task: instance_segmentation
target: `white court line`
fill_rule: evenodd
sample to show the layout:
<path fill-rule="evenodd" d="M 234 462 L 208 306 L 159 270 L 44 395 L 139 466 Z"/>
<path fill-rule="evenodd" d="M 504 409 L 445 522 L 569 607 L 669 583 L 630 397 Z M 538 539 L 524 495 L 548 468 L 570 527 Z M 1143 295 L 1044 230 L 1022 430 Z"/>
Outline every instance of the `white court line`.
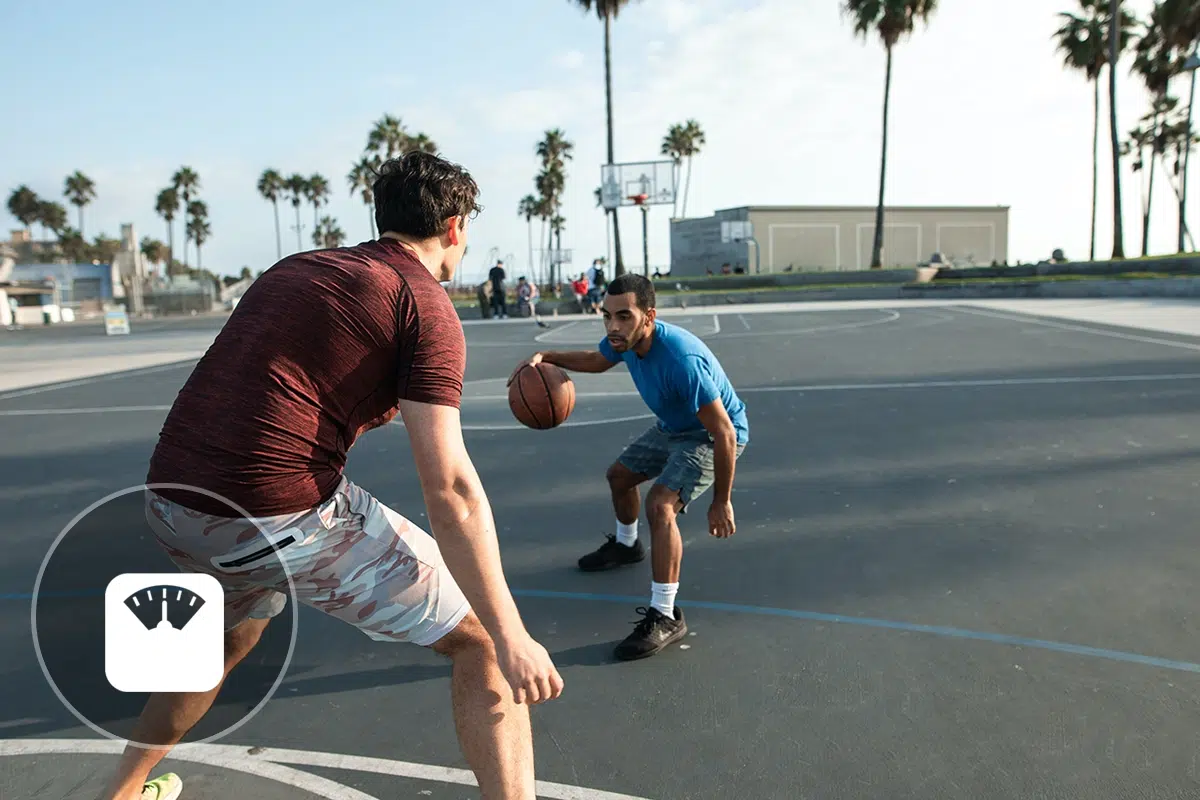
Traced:
<path fill-rule="evenodd" d="M 997 386 L 1056 385 L 1149 382 L 1168 382 L 1200 380 L 1200 373 L 1170 373 L 1103 376 L 1069 376 L 896 382 L 786 385 L 781 386 L 735 387 L 737 394 L 767 393 L 892 390 L 938 388 L 963 388 Z M 27 409 L 0 411 L 0 417 L 66 415 L 169 410 L 170 406 L 119 406 L 107 408 Z M 652 413 L 564 423 L 557 427 L 586 427 L 652 418 Z M 515 423 L 511 424 L 463 423 L 462 430 L 469 431 L 525 430 L 525 426 Z M 577 400 L 600 398 L 639 397 L 638 391 L 581 393 L 577 395 Z M 507 395 L 482 395 L 463 399 L 474 401 L 507 401 Z M 404 427 L 402 421 L 396 418 L 388 424 Z"/>
<path fill-rule="evenodd" d="M 750 331 L 751 327 L 744 314 L 739 313 L 736 317 L 740 320 L 746 331 Z"/>
<path fill-rule="evenodd" d="M 721 330 L 719 319 L 719 315 L 715 313 L 713 315 L 713 323 L 714 329 L 710 335 L 715 335 L 720 334 Z"/>
<path fill-rule="evenodd" d="M 74 380 L 0 393 L 0 400 L 4 400 L 84 385 L 90 385 L 98 382 L 128 377 L 133 377 L 181 368 L 197 361 L 199 357 L 180 360 L 162 365 L 132 370 L 106 373 Z"/>
<path fill-rule="evenodd" d="M 175 760 L 223 768 L 275 781 L 329 800 L 378 800 L 373 796 L 325 778 L 264 759 L 249 757 L 247 747 L 207 745 L 179 745 L 167 757 Z M 109 740 L 16 739 L 12 740 L 0 740 L 0 757 L 51 754 L 102 755 L 120 755 L 124 749 L 124 742 Z"/>
<path fill-rule="evenodd" d="M 547 338 L 557 333 L 561 333 L 586 321 L 584 320 L 577 320 L 558 327 L 554 328 L 544 333 L 538 335 L 534 337 L 533 341 L 538 342 L 548 341 Z"/>
<path fill-rule="evenodd" d="M 777 337 L 789 335 L 861 328 L 893 322 L 900 318 L 900 313 L 896 311 L 884 310 L 880 309 L 886 316 L 880 318 L 852 323 L 846 323 L 840 324 L 779 331 L 762 331 L 729 333 L 716 337 L 722 340 L 750 337 Z"/>
<path fill-rule="evenodd" d="M 183 744 L 172 750 L 168 758 L 226 768 L 278 781 L 332 800 L 376 800 L 372 796 L 310 773 L 281 766 L 285 764 L 363 772 L 474 787 L 478 785 L 471 771 L 394 760 L 301 750 L 266 748 L 252 755 L 245 746 Z M 0 756 L 14 756 L 48 754 L 91 754 L 120 755 L 125 743 L 111 740 L 35 739 L 0 740 Z M 641 797 L 537 780 L 537 796 L 554 800 L 649 800 Z"/>
<path fill-rule="evenodd" d="M 135 412 L 168 411 L 172 408 L 168 405 L 147 405 L 145 406 L 124 406 L 80 408 L 42 409 L 32 409 L 0 410 L 0 417 L 37 416 L 64 415 L 93 414 L 111 412 Z"/>
<path fill-rule="evenodd" d="M 804 392 L 946 388 L 965 388 L 969 387 L 1078 384 L 1200 380 L 1200 373 L 1127 375 L 1119 376 L 1069 376 L 1030 378 L 1008 378 L 964 380 L 897 382 L 849 384 L 828 384 L 755 387 L 735 389 L 740 394 L 780 392 Z"/>
<path fill-rule="evenodd" d="M 1196 351 L 1200 351 L 1200 344 L 1125 333 L 1078 325 L 1050 321 L 1044 319 L 1013 315 L 971 307 L 962 307 L 957 310 L 965 313 L 1055 328 L 1064 330 L 1082 332 L 1102 336 L 1144 343 L 1154 344 Z"/>

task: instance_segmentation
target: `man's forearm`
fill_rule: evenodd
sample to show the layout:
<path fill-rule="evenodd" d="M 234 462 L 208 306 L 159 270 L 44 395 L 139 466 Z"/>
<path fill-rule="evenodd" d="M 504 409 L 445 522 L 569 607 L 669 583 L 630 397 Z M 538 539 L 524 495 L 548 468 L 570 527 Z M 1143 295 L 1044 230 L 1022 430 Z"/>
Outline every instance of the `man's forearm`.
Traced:
<path fill-rule="evenodd" d="M 605 371 L 610 365 L 604 357 L 597 351 L 540 351 L 543 362 L 558 366 L 570 371 L 589 373 L 596 373 Z"/>
<path fill-rule="evenodd" d="M 524 627 L 503 574 L 492 512 L 483 490 L 448 489 L 426 499 L 431 527 L 446 565 L 484 627 L 494 640 L 521 632 Z"/>
<path fill-rule="evenodd" d="M 731 495 L 735 470 L 737 441 L 735 431 L 731 425 L 727 430 L 721 431 L 714 439 L 714 502 L 723 503 L 731 502 Z"/>

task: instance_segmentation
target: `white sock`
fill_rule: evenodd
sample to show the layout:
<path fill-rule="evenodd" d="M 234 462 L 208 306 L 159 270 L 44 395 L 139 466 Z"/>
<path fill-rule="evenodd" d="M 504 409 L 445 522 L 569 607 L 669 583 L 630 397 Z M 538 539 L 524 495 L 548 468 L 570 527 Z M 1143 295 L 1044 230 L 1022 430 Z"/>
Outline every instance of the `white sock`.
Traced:
<path fill-rule="evenodd" d="M 652 582 L 652 600 L 651 605 L 669 619 L 674 619 L 674 602 L 680 583 L 664 583 Z"/>
<path fill-rule="evenodd" d="M 618 520 L 616 537 L 618 542 L 623 545 L 628 546 L 634 545 L 637 539 L 637 534 L 638 522 L 636 519 L 633 523 L 626 525 Z"/>

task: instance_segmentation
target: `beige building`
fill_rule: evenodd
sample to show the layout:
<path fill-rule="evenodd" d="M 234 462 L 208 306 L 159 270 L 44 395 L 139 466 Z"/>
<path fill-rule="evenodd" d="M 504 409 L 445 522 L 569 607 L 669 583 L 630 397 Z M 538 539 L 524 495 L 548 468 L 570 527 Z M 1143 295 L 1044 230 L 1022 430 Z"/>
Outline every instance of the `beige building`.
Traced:
<path fill-rule="evenodd" d="M 671 275 L 685 277 L 720 273 L 723 263 L 749 272 L 824 271 L 869 269 L 875 229 L 875 207 L 750 206 L 717 211 L 712 217 L 671 221 Z M 935 252 L 941 254 L 943 261 L 960 265 L 988 265 L 1008 261 L 1008 207 L 898 207 L 884 209 L 883 267 L 910 267 L 929 261 Z M 750 223 L 754 242 L 722 242 L 722 223 Z"/>

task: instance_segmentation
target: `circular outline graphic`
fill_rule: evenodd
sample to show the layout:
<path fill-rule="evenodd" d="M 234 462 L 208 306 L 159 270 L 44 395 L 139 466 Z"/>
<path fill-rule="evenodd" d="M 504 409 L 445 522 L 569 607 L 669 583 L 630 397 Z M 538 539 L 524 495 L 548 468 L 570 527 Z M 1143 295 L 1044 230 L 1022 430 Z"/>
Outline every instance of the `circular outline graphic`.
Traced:
<path fill-rule="evenodd" d="M 177 483 L 155 483 L 135 486 L 114 492 L 94 502 L 73 518 L 60 532 L 52 543 L 39 568 L 32 592 L 30 619 L 35 654 L 44 676 L 55 695 L 72 714 L 92 730 L 108 739 L 151 750 L 162 750 L 164 746 L 137 742 L 116 736 L 86 718 L 65 697 L 51 677 L 41 652 L 37 625 L 37 610 L 39 593 L 45 570 L 62 539 L 90 512 L 110 500 L 129 494 L 164 488 L 193 492 L 205 495 L 224 503 L 238 512 L 242 518 L 251 522 L 262 531 L 257 519 L 245 512 L 243 508 L 211 491 Z M 291 636 L 286 656 L 278 676 L 262 700 L 236 723 L 208 737 L 192 742 L 180 742 L 179 745 L 194 744 L 207 744 L 234 732 L 260 712 L 267 702 L 273 698 L 286 674 L 293 656 L 298 632 L 299 605 L 293 580 L 285 560 L 280 559 L 288 584 L 288 591 L 292 604 L 292 617 Z"/>

